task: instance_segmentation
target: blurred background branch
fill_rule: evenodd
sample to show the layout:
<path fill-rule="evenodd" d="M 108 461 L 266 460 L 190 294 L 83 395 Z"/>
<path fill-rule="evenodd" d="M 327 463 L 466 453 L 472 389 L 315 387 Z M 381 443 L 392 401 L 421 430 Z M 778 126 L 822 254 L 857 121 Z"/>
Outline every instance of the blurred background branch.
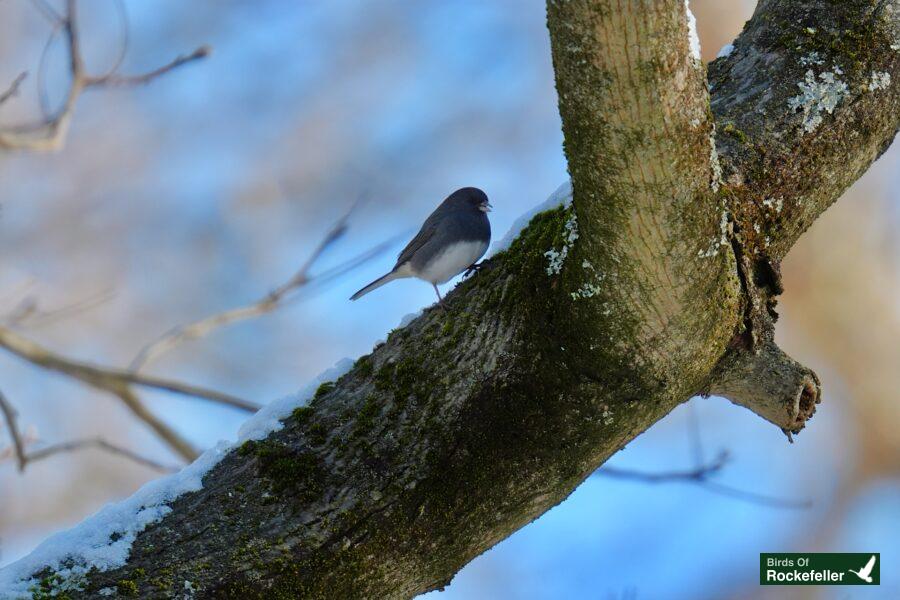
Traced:
<path fill-rule="evenodd" d="M 192 323 L 176 327 L 155 341 L 141 349 L 130 365 L 130 369 L 136 373 L 148 363 L 182 343 L 191 340 L 195 340 L 208 335 L 217 329 L 245 320 L 262 316 L 279 308 L 288 295 L 311 282 L 313 278 L 309 272 L 326 250 L 339 240 L 347 230 L 349 219 L 362 201 L 358 200 L 350 208 L 331 228 L 320 241 L 304 264 L 290 279 L 263 297 L 250 304 L 208 316 Z M 337 268 L 361 264 L 352 259 Z M 378 255 L 373 253 L 372 258 Z"/>
<path fill-rule="evenodd" d="M 73 452 L 84 449 L 95 448 L 122 457 L 139 464 L 161 472 L 174 472 L 178 467 L 164 465 L 130 450 L 111 443 L 101 438 L 84 439 L 50 445 L 34 450 L 28 451 L 27 447 L 33 440 L 22 437 L 17 424 L 17 412 L 0 390 L 0 413 L 4 418 L 12 443 L 8 449 L 0 448 L 0 463 L 7 455 L 14 457 L 19 471 L 24 472 L 28 464 L 39 461 L 58 454 Z"/>
<path fill-rule="evenodd" d="M 19 89 L 22 83 L 27 77 L 27 73 L 25 72 L 18 75 L 4 92 L 0 93 L 0 105 L 19 94 Z"/>
<path fill-rule="evenodd" d="M 202 46 L 189 54 L 181 56 L 162 66 L 142 74 L 129 76 L 119 75 L 116 71 L 123 58 L 127 35 L 123 35 L 123 50 L 112 71 L 100 76 L 91 75 L 86 67 L 81 43 L 78 0 L 66 0 L 64 13 L 60 14 L 51 6 L 42 0 L 34 0 L 33 3 L 52 24 L 52 30 L 45 48 L 49 48 L 58 33 L 63 33 L 69 58 L 70 79 L 69 90 L 63 105 L 57 112 L 36 123 L 4 128 L 0 128 L 0 149 L 39 152 L 57 151 L 63 146 L 79 98 L 87 89 L 117 86 L 124 86 L 145 84 L 186 64 L 207 57 L 211 52 L 210 46 Z M 25 75 L 21 75 L 14 82 L 9 91 L 0 96 L 0 105 L 16 92 Z"/>

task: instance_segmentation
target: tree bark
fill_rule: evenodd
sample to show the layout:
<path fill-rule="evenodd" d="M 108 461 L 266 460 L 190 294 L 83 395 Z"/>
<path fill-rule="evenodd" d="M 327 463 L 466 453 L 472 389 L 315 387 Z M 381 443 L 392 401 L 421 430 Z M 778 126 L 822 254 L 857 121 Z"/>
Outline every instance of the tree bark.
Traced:
<path fill-rule="evenodd" d="M 280 431 L 231 453 L 206 476 L 203 489 L 177 498 L 167 516 L 138 534 L 126 566 L 108 572 L 91 571 L 74 597 L 91 597 L 108 586 L 149 598 L 180 598 L 188 581 L 196 598 L 400 598 L 443 587 L 469 561 L 562 501 L 610 456 L 678 405 L 698 393 L 722 393 L 791 433 L 800 431 L 819 398 L 818 378 L 773 346 L 775 297 L 781 292 L 778 263 L 810 223 L 887 148 L 900 125 L 900 3 L 893 1 L 762 0 L 728 57 L 713 62 L 709 78 L 690 52 L 684 1 L 549 0 L 548 19 L 574 203 L 537 216 L 512 246 L 448 296 L 449 311 L 430 309 L 359 361 L 347 375 L 320 389 L 308 408 L 297 410 Z"/>

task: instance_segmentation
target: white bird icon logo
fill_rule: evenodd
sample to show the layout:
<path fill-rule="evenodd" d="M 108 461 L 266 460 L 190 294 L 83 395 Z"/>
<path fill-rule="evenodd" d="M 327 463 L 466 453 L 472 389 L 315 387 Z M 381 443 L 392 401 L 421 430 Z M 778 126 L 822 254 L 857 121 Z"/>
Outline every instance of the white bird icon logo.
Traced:
<path fill-rule="evenodd" d="M 873 580 L 871 576 L 871 573 L 874 567 L 876 560 L 876 556 L 872 555 L 868 562 L 863 568 L 858 571 L 855 571 L 851 569 L 847 571 L 855 574 L 863 580 L 868 583 L 872 583 Z"/>

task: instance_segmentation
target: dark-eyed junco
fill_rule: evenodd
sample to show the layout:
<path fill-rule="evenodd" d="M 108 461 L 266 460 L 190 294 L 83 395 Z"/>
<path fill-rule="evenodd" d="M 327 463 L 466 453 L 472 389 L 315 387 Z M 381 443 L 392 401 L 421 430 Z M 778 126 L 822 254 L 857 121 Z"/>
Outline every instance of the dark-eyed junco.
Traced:
<path fill-rule="evenodd" d="M 437 294 L 439 302 L 444 304 L 436 284 L 442 284 L 471 267 L 483 256 L 489 245 L 491 234 L 490 224 L 486 213 L 490 211 L 491 206 L 485 193 L 477 188 L 468 187 L 457 190 L 444 200 L 426 220 L 418 233 L 399 255 L 395 266 L 390 272 L 369 284 L 354 294 L 350 300 L 355 300 L 389 282 L 396 279 L 414 277 L 431 283 Z"/>

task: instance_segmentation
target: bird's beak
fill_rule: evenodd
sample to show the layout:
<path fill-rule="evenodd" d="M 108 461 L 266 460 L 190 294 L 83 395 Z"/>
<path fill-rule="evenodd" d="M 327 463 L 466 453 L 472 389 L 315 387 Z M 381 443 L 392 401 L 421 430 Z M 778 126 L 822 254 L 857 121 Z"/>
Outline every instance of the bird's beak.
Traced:
<path fill-rule="evenodd" d="M 479 207 L 481 211 L 486 213 L 491 212 L 492 206 L 490 203 L 484 203 Z"/>

